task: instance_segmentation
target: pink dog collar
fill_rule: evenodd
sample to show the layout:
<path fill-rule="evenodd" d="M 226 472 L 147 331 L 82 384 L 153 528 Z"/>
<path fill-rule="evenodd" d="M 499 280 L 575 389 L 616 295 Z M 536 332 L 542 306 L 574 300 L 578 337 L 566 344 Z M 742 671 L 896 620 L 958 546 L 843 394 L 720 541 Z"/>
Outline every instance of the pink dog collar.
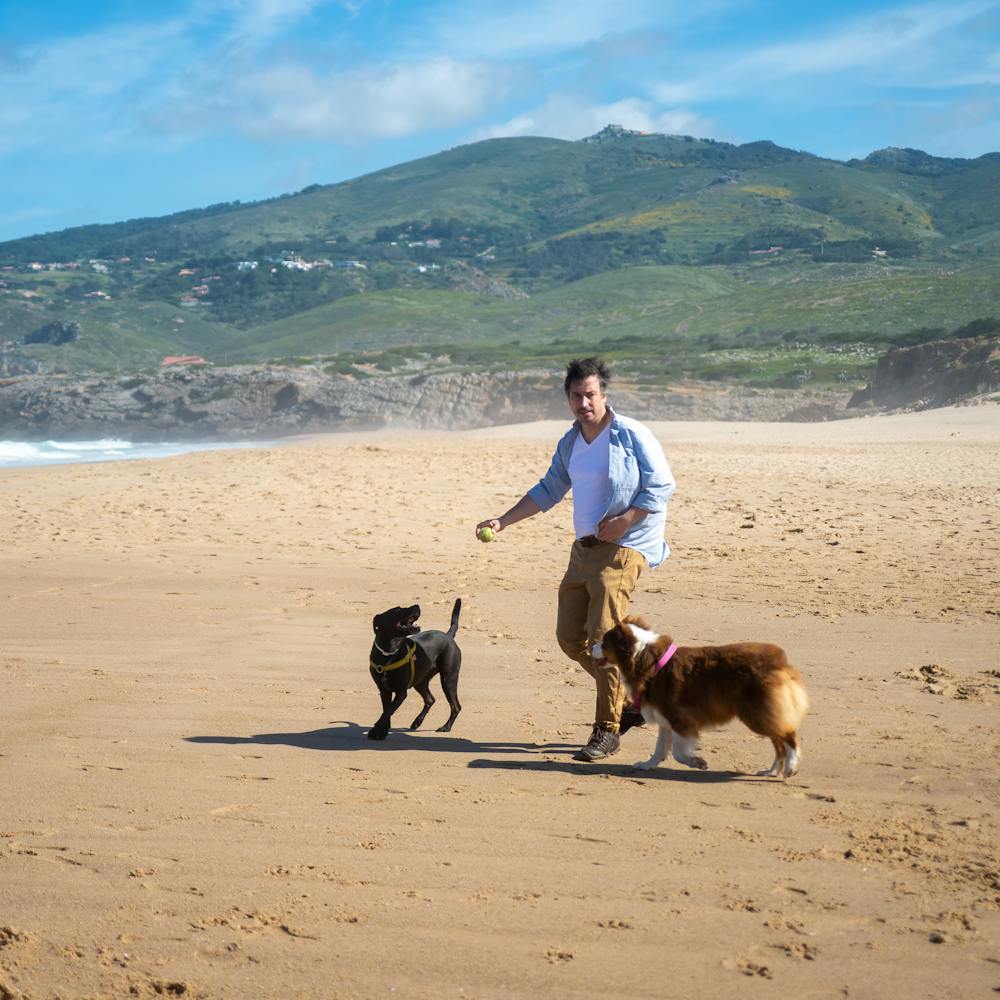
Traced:
<path fill-rule="evenodd" d="M 658 660 L 652 676 L 655 677 L 666 665 L 677 651 L 677 646 L 673 642 Z M 638 695 L 633 702 L 633 707 L 635 711 L 640 712 L 641 710 Z"/>

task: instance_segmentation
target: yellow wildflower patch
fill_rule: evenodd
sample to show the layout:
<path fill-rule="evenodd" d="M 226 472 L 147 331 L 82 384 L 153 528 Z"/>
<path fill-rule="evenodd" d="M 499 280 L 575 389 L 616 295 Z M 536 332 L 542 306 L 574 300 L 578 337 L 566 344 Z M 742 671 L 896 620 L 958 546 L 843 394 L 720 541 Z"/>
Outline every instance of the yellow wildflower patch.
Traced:
<path fill-rule="evenodd" d="M 749 185 L 740 187 L 742 191 L 764 197 L 779 199 L 788 199 L 793 196 L 793 192 L 789 188 L 777 186 L 759 185 Z"/>
<path fill-rule="evenodd" d="M 622 215 L 583 226 L 561 234 L 555 239 L 560 239 L 582 233 L 591 233 L 635 229 L 641 230 L 662 228 L 666 226 L 699 218 L 704 210 L 693 201 L 679 201 L 660 206 L 632 215 Z"/>

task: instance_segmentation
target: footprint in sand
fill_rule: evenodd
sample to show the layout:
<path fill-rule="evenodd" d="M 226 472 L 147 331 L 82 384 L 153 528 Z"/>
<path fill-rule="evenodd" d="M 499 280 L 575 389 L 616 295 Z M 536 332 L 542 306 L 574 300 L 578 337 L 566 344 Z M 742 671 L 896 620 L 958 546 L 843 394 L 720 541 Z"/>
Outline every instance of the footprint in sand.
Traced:
<path fill-rule="evenodd" d="M 572 952 L 567 951 L 556 948 L 549 948 L 544 955 L 550 964 L 559 964 L 572 961 L 574 957 Z"/>
<path fill-rule="evenodd" d="M 790 944 L 782 944 L 774 946 L 784 952 L 787 957 L 796 959 L 812 961 L 817 958 L 818 951 L 814 946 L 804 942 L 793 942 Z"/>
<path fill-rule="evenodd" d="M 751 960 L 743 960 L 737 964 L 739 969 L 744 975 L 759 977 L 769 979 L 773 978 L 773 974 L 768 966 L 756 962 Z"/>

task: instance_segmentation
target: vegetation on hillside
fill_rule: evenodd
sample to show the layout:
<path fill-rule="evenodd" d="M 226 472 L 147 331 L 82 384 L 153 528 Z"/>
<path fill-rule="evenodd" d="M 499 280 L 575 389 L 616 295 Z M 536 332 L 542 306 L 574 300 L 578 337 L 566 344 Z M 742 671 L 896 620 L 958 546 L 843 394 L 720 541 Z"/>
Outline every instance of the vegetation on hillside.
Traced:
<path fill-rule="evenodd" d="M 386 366 L 440 354 L 478 364 L 526 365 L 574 351 L 604 350 L 652 372 L 679 365 L 687 374 L 779 384 L 858 381 L 879 348 L 957 329 L 1000 312 L 1000 154 L 969 160 L 935 158 L 915 150 L 884 150 L 845 164 L 761 142 L 739 146 L 710 140 L 606 130 L 590 140 L 501 139 L 472 144 L 336 185 L 312 185 L 297 194 L 251 204 L 227 203 L 153 219 L 77 228 L 0 244 L 0 342 L 5 359 L 16 355 L 49 368 L 153 366 L 166 354 L 196 353 L 218 362 L 309 356 L 356 371 L 355 352 L 383 351 Z M 74 324 L 80 335 L 58 343 L 44 332 L 54 323 Z"/>

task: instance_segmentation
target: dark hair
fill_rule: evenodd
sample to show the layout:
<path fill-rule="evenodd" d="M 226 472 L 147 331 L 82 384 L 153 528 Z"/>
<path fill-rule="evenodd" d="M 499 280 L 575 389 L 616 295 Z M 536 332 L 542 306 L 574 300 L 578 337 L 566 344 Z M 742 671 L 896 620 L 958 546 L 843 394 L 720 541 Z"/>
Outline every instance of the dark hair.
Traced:
<path fill-rule="evenodd" d="M 567 366 L 564 386 L 565 394 L 569 396 L 571 383 L 593 376 L 598 376 L 602 393 L 606 394 L 608 384 L 611 379 L 611 372 L 607 364 L 597 356 L 588 358 L 572 360 Z"/>

